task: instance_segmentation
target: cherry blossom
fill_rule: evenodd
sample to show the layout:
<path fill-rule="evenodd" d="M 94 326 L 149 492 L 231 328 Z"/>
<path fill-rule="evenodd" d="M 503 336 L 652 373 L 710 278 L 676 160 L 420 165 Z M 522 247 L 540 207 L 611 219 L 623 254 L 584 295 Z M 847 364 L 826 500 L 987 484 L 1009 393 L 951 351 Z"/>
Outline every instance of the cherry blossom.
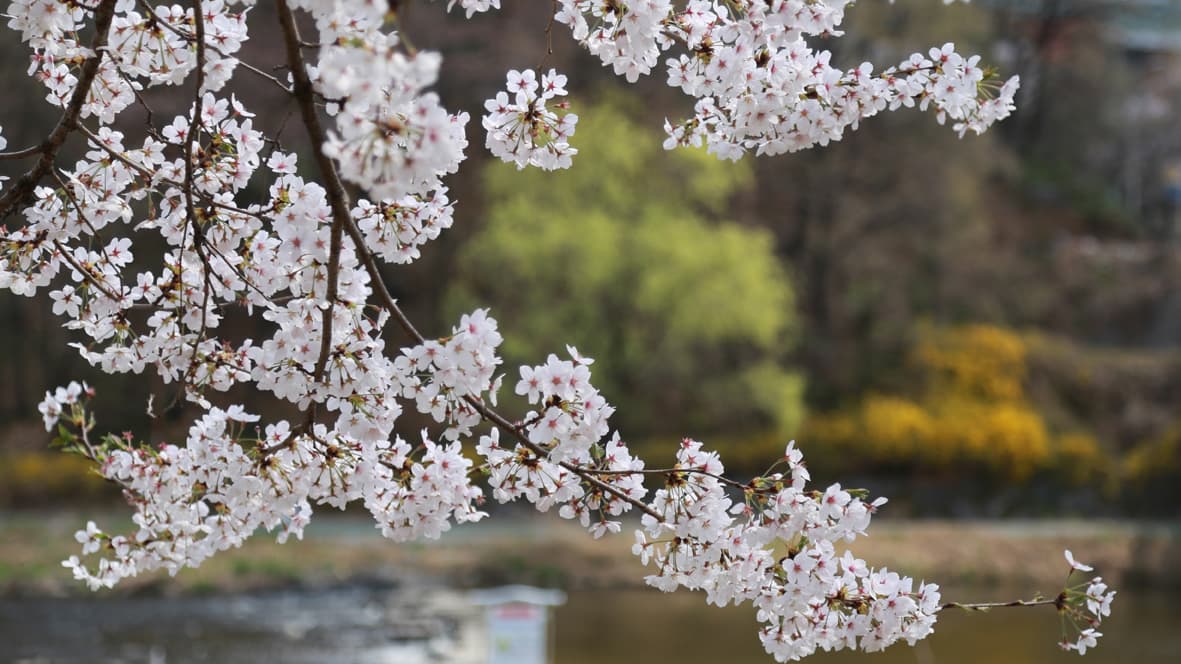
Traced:
<path fill-rule="evenodd" d="M 146 444 L 129 435 L 97 435 L 88 386 L 75 382 L 47 393 L 37 410 L 64 449 L 93 461 L 100 474 L 121 488 L 134 513 L 131 531 L 114 535 L 92 521 L 74 536 L 82 551 L 62 564 L 94 589 L 158 568 L 177 574 L 265 529 L 281 541 L 301 535 L 316 510 L 362 503 L 383 535 L 399 541 L 438 537 L 455 525 L 483 519 L 486 489 L 496 502 L 522 501 L 580 523 L 595 538 L 623 531 L 625 514 L 639 520 L 632 547 L 656 589 L 700 589 L 713 605 L 749 603 L 757 609 L 758 639 L 779 662 L 841 647 L 872 651 L 929 636 L 941 609 L 984 605 L 942 604 L 938 587 L 857 559 L 844 545 L 864 534 L 885 499 L 839 484 L 816 490 L 794 442 L 766 474 L 742 482 L 727 477 L 721 457 L 700 441 L 683 440 L 666 468 L 648 466 L 609 425 L 615 408 L 592 383 L 592 361 L 573 348 L 508 372 L 529 408 L 517 418 L 498 413 L 501 331 L 490 311 L 476 308 L 440 337 L 421 333 L 392 296 L 381 263 L 414 263 L 455 219 L 445 177 L 459 169 L 468 147 L 468 114 L 447 109 L 432 88 L 445 68 L 442 54 L 409 46 L 382 0 L 275 0 L 285 52 L 280 62 L 246 63 L 238 59 L 253 23 L 253 1 L 195 0 L 183 6 L 112 0 L 89 3 L 12 0 L 7 21 L 29 50 L 28 74 L 40 81 L 61 120 L 39 146 L 5 158 L 36 158 L 24 176 L 0 194 L 0 214 L 17 220 L 0 230 L 0 286 L 25 297 L 44 291 L 82 359 L 106 373 L 154 373 L 198 412 L 183 441 Z M 686 0 L 557 0 L 552 18 L 607 67 L 631 82 L 655 72 L 689 97 L 690 117 L 665 123 L 668 148 L 703 145 L 723 159 L 828 145 L 879 112 L 908 108 L 930 111 L 960 135 L 982 132 L 1012 112 L 1018 80 L 999 81 L 979 60 L 946 43 L 889 66 L 837 67 L 815 38 L 838 37 L 849 0 Z M 576 123 L 565 97 L 578 86 L 551 68 L 510 70 L 481 120 L 487 148 L 504 161 L 548 169 L 571 167 Z M 306 142 L 299 150 L 259 131 L 253 113 L 224 87 L 236 75 L 278 89 L 298 106 Z M 1051 601 L 1009 603 L 1014 606 L 1053 603 L 1074 628 L 1062 646 L 1082 653 L 1095 646 L 1115 594 L 1098 576 Z M 150 129 L 116 120 L 154 86 L 177 86 L 187 100 L 178 116 L 154 117 Z M 295 405 L 298 418 L 265 422 L 235 400 L 241 393 Z M 222 323 L 232 314 L 259 320 L 255 336 L 234 335 Z M 499 0 L 450 0 L 468 16 L 499 8 Z M 427 429 L 404 432 L 406 408 L 429 417 Z M 57 154 L 68 138 L 86 146 L 71 164 Z M 1090 571 L 1066 552 L 1071 571 Z"/>
<path fill-rule="evenodd" d="M 1080 563 L 1075 560 L 1071 551 L 1068 549 L 1064 551 L 1065 557 L 1072 570 L 1086 572 L 1094 570 L 1091 566 Z"/>
<path fill-rule="evenodd" d="M 555 102 L 556 112 L 547 107 L 548 102 L 566 95 L 567 78 L 552 69 L 538 80 L 534 70 L 509 71 L 507 75 L 507 92 L 499 92 L 496 97 L 485 102 L 487 113 L 481 122 L 487 133 L 486 147 L 503 161 L 515 163 L 519 169 L 531 165 L 547 170 L 568 168 L 577 150 L 567 142 L 574 133 L 578 116 L 567 111 L 567 102 Z"/>
<path fill-rule="evenodd" d="M 1070 550 L 1065 550 L 1064 554 L 1069 566 L 1067 585 L 1057 597 L 1048 601 L 1055 606 L 1062 618 L 1062 638 L 1058 645 L 1064 650 L 1076 652 L 1082 656 L 1088 649 L 1096 647 L 1098 638 L 1103 635 L 1097 629 L 1101 624 L 1103 618 L 1109 616 L 1112 603 L 1116 595 L 1116 591 L 1109 591 L 1108 587 L 1101 577 L 1095 577 L 1085 583 L 1070 585 L 1070 578 L 1077 572 L 1088 572 L 1094 570 L 1091 566 L 1080 563 L 1075 560 Z"/>

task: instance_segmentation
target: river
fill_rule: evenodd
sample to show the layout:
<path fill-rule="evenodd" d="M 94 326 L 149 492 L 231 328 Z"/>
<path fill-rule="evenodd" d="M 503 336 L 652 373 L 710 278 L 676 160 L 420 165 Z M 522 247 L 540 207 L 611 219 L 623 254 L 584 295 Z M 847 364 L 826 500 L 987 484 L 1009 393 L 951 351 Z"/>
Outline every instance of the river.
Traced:
<path fill-rule="evenodd" d="M 409 664 L 466 660 L 449 641 L 464 626 L 462 593 L 355 586 L 328 590 L 203 597 L 83 597 L 0 600 L 0 662 L 7 664 L 184 664 L 202 662 L 273 662 L 343 664 Z M 686 593 L 667 595 L 645 590 L 575 591 L 555 614 L 555 661 L 559 664 L 675 662 L 679 664 L 764 663 L 772 660 L 760 650 L 750 609 L 707 607 L 700 596 Z M 843 652 L 818 655 L 808 661 L 823 664 L 854 662 L 983 664 L 987 663 L 1082 662 L 1181 662 L 1181 611 L 1172 593 L 1120 592 L 1098 648 L 1083 659 L 1057 650 L 1058 619 L 1052 607 L 997 610 L 986 614 L 944 613 L 934 635 L 914 648 L 896 646 L 877 656 Z M 1003 588 L 945 593 L 947 599 L 987 600 L 1012 597 Z"/>

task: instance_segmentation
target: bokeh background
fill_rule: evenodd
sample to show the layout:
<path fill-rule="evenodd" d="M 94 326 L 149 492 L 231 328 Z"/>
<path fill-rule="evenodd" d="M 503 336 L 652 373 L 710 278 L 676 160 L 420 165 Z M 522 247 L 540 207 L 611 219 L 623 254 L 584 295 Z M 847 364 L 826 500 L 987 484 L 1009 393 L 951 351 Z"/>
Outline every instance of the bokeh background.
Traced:
<path fill-rule="evenodd" d="M 508 2 L 502 11 L 464 21 L 444 15 L 442 3 L 404 3 L 403 26 L 416 45 L 445 53 L 439 92 L 448 108 L 471 112 L 469 160 L 448 182 L 457 201 L 456 222 L 412 267 L 388 270 L 394 294 L 424 330 L 445 334 L 461 312 L 487 305 L 501 324 L 510 386 L 518 364 L 537 363 L 569 342 L 596 359 L 594 381 L 618 409 L 613 424 L 653 464 L 670 460 L 672 442 L 689 435 L 716 447 L 738 477 L 759 472 L 797 438 L 816 479 L 858 485 L 892 498 L 884 515 L 902 545 L 878 544 L 893 566 L 949 575 L 966 586 L 1057 577 L 1062 545 L 1090 546 L 1118 579 L 1134 587 L 1177 588 L 1181 513 L 1181 3 L 1164 0 L 981 0 L 949 7 L 930 0 L 864 2 L 849 11 L 846 37 L 825 42 L 837 62 L 887 64 L 948 40 L 1023 79 L 1016 115 L 983 136 L 960 139 L 927 114 L 902 111 L 876 117 L 835 145 L 802 153 L 723 164 L 700 152 L 662 150 L 662 121 L 689 113 L 688 101 L 656 75 L 628 87 L 571 44 L 564 26 L 556 25 L 548 54 L 544 3 Z M 84 365 L 46 302 L 4 294 L 0 296 L 0 526 L 0 588 L 25 594 L 73 592 L 55 566 L 77 519 L 96 510 L 119 514 L 119 498 L 76 459 L 51 452 L 35 408 L 45 390 L 76 378 L 96 386 L 100 426 L 154 441 L 182 439 L 193 413 L 153 376 L 103 376 Z M 506 69 L 554 66 L 568 75 L 578 122 L 575 167 L 558 173 L 520 172 L 485 155 L 478 123 L 483 101 L 502 87 Z M 393 553 L 340 554 L 355 532 L 338 539 L 328 530 L 319 567 L 311 545 L 297 562 L 264 549 L 179 584 L 184 592 L 344 578 L 382 567 Z M 514 581 L 571 587 L 617 584 L 563 563 L 491 543 L 479 565 L 462 557 L 432 572 L 461 584 Z M 0 42 L 0 123 L 12 149 L 32 143 L 56 120 L 23 69 L 27 56 L 16 38 Z M 297 153 L 302 139 L 289 102 L 245 80 L 235 91 Z M 280 61 L 273 33 L 255 27 L 244 57 L 262 63 Z M 169 118 L 187 105 L 184 91 L 162 90 L 150 97 L 158 116 Z M 224 327 L 243 337 L 267 334 L 260 322 L 240 319 Z M 1175 605 L 1146 598 L 1144 613 L 1176 619 Z M 263 2 L 252 13 L 256 27 L 274 20 Z M 285 415 L 281 404 L 250 403 L 269 417 Z M 1147 654 L 1181 653 L 1175 638 Z M 144 120 L 132 110 L 122 122 L 136 132 Z M 2 173 L 14 176 L 19 163 L 1 162 Z M 145 416 L 150 394 L 160 418 Z M 508 413 L 521 406 L 504 393 Z"/>

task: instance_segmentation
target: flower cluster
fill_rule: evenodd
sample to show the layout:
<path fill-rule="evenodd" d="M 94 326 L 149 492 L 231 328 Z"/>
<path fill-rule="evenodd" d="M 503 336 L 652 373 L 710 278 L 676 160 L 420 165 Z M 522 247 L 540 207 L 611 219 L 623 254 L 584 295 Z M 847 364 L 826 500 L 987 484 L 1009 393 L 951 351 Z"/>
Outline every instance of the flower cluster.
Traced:
<path fill-rule="evenodd" d="M 477 521 L 485 515 L 476 508 L 483 492 L 469 482 L 470 460 L 463 457 L 460 444 L 437 445 L 423 434 L 422 445 L 413 450 L 404 440 L 365 441 L 319 426 L 301 435 L 283 420 L 251 434 L 246 427 L 260 419 L 235 406 L 225 410 L 211 408 L 191 427 L 185 445 L 134 446 L 129 440 L 109 435 L 97 444 L 89 441 L 90 426 L 84 412 L 72 420 L 59 442 L 95 459 L 103 476 L 122 487 L 134 510 L 134 535 L 110 535 L 91 522 L 76 535 L 84 556 L 100 555 L 93 564 L 73 555 L 62 564 L 93 589 L 113 586 L 118 580 L 160 568 L 174 574 L 184 567 L 196 567 L 214 553 L 239 546 L 259 528 L 277 532 L 280 543 L 292 535 L 300 538 L 312 514 L 312 502 L 343 508 L 349 502 L 362 499 L 385 536 L 401 541 L 422 537 L 440 537 L 453 523 Z M 81 396 L 91 394 L 74 384 L 43 401 L 47 429 L 57 423 L 55 415 L 63 404 L 83 407 Z"/>
<path fill-rule="evenodd" d="M 375 254 L 392 263 L 404 264 L 412 262 L 420 257 L 420 248 L 429 241 L 437 239 L 442 230 L 449 228 L 453 224 L 452 213 L 453 207 L 446 194 L 446 188 L 438 188 L 429 197 L 418 195 L 409 195 L 396 200 L 385 200 L 375 204 L 366 200 L 360 201 L 352 213 L 369 247 Z"/>
<path fill-rule="evenodd" d="M 583 357 L 572 347 L 567 348 L 573 360 L 560 360 L 551 353 L 545 365 L 520 368 L 521 379 L 515 393 L 526 397 L 531 404 L 543 406 L 543 411 L 530 411 L 518 429 L 523 435 L 513 447 L 502 446 L 499 429 L 481 437 L 476 450 L 485 460 L 493 495 L 500 503 L 524 498 L 543 512 L 558 504 L 560 517 L 577 520 L 597 538 L 608 532 L 619 532 L 620 522 L 611 519 L 632 509 L 648 493 L 642 482 L 643 461 L 633 456 L 617 432 L 605 444 L 602 440 L 608 431 L 607 420 L 614 410 L 590 383 L 592 359 Z"/>
<path fill-rule="evenodd" d="M 618 75 L 625 76 L 629 82 L 636 82 L 640 75 L 647 75 L 658 62 L 661 51 L 671 46 L 672 42 L 665 29 L 674 10 L 671 0 L 642 0 L 635 2 L 595 2 L 588 0 L 561 0 L 561 7 L 554 19 L 571 27 L 574 39 L 585 45 L 589 52 L 598 57 Z M 698 2 L 690 5 L 710 5 Z M 694 11 L 692 6 L 685 12 Z"/>
<path fill-rule="evenodd" d="M 540 406 L 541 410 L 528 412 L 525 417 L 529 441 L 545 449 L 552 460 L 559 461 L 586 455 L 592 445 L 608 432 L 607 420 L 615 410 L 590 383 L 590 369 L 593 359 L 583 357 L 572 347 L 567 348 L 573 360 L 559 360 L 556 355 L 550 354 L 545 365 L 520 368 L 520 379 L 515 388 L 516 393 L 526 397 L 530 404 Z"/>
<path fill-rule="evenodd" d="M 482 416 L 468 399 L 480 401 L 484 392 L 490 392 L 490 400 L 494 402 L 499 380 L 493 382 L 493 373 L 501 361 L 496 355 L 496 349 L 502 341 L 496 322 L 481 309 L 463 317 L 449 338 L 436 341 L 430 340 L 404 350 L 394 363 L 402 398 L 413 399 L 420 413 L 432 415 L 436 422 L 449 424 L 443 436 L 451 440 L 470 435 L 472 427 L 479 423 Z"/>
<path fill-rule="evenodd" d="M 38 410 L 41 414 L 47 431 L 51 431 L 53 426 L 70 410 L 81 403 L 83 395 L 89 396 L 93 394 L 93 390 L 84 383 L 73 381 L 66 386 L 57 388 L 52 392 L 46 392 L 45 397 L 38 405 Z M 68 419 L 76 421 L 76 416 L 71 415 Z"/>
<path fill-rule="evenodd" d="M 1065 557 L 1070 567 L 1067 577 L 1068 587 L 1058 596 L 1055 603 L 1062 618 L 1063 636 L 1059 646 L 1066 651 L 1074 651 L 1081 655 L 1085 654 L 1087 649 L 1096 647 L 1097 641 L 1103 635 L 1098 630 L 1103 618 L 1110 615 L 1111 605 L 1117 592 L 1109 589 L 1100 577 L 1094 577 L 1089 581 L 1073 586 L 1069 586 L 1069 579 L 1076 571 L 1085 573 L 1093 571 L 1092 567 L 1075 560 L 1070 550 L 1065 550 Z"/>
<path fill-rule="evenodd" d="M 569 105 L 565 102 L 554 103 L 557 113 L 546 106 L 556 98 L 566 96 L 567 77 L 551 69 L 538 80 L 534 70 L 510 71 L 507 75 L 507 92 L 499 92 L 496 97 L 485 102 L 486 114 L 481 121 L 487 133 L 486 148 L 503 161 L 515 163 L 519 170 L 530 164 L 546 170 L 568 168 L 577 150 L 568 144 L 568 139 L 574 134 L 578 116 L 567 111 Z"/>
<path fill-rule="evenodd" d="M 621 0 L 605 3 L 588 0 L 562 0 L 556 20 L 571 26 L 574 38 L 630 82 L 653 71 L 661 54 L 679 45 L 685 52 L 666 60 L 668 83 L 696 100 L 694 116 L 680 123 L 666 123 L 667 147 L 707 144 L 712 153 L 735 160 L 752 148 L 759 154 L 775 154 L 829 144 L 880 111 L 916 106 L 933 109 L 941 122 L 950 118 L 960 135 L 969 130 L 980 132 L 1010 114 L 1018 84 L 1016 77 L 995 86 L 978 65 L 978 57 L 963 58 L 949 45 L 932 50 L 930 59 L 918 54 L 876 75 L 870 62 L 846 71 L 832 66 L 829 51 L 817 51 L 806 42 L 808 37 L 838 34 L 849 0 L 778 0 L 774 2 L 717 3 L 694 0 L 679 10 L 668 0 Z"/>
<path fill-rule="evenodd" d="M 864 533 L 873 512 L 886 501 L 879 499 L 868 504 L 837 484 L 822 492 L 805 490 L 808 474 L 799 451 L 789 444 L 782 460 L 786 470 L 759 477 L 743 487 L 744 502 L 735 505 L 726 491 L 724 469 L 717 453 L 704 450 L 700 442 L 685 439 L 678 452 L 676 464 L 663 489 L 656 492 L 632 551 L 657 571 L 645 579 L 651 585 L 669 592 L 679 587 L 704 590 L 708 601 L 721 606 L 751 601 L 759 611 L 760 637 L 767 651 L 779 661 L 797 660 L 816 651 L 858 647 L 871 653 L 902 639 L 912 644 L 932 632 L 941 599 L 937 585 L 920 583 L 884 569 L 874 570 L 847 551 L 839 552 L 835 546 Z"/>
<path fill-rule="evenodd" d="M 315 471 L 292 472 L 296 467 L 313 468 L 315 452 L 309 445 L 296 442 L 278 452 L 265 467 L 256 463 L 238 441 L 236 430 L 259 419 L 236 408 L 225 411 L 214 408 L 194 424 L 184 447 L 164 444 L 156 448 L 136 447 L 114 438 L 97 455 L 102 475 L 121 486 L 136 512 L 132 519 L 137 529 L 132 536 L 110 535 L 92 524 L 76 536 L 83 544 L 83 555 L 102 554 L 96 565 L 89 566 L 75 556 L 62 563 L 92 588 L 108 587 L 125 578 L 156 569 L 165 569 L 174 574 L 186 566 L 195 567 L 214 553 L 239 545 L 260 526 L 269 530 L 280 529 L 282 541 L 291 533 L 300 536 L 311 512 L 307 499 L 316 486 Z"/>
<path fill-rule="evenodd" d="M 164 84 L 180 85 L 198 66 L 197 50 L 190 46 L 197 41 L 193 10 L 175 6 L 161 5 L 153 8 L 150 16 L 135 12 L 136 3 L 124 1 L 117 3 L 104 50 L 106 57 L 101 60 L 81 112 L 82 117 L 96 116 L 107 124 L 135 101 L 135 95 L 144 88 Z M 28 72 L 41 80 L 48 90 L 47 101 L 65 108 L 82 76 L 82 63 L 89 50 L 79 42 L 79 34 L 85 26 L 85 10 L 79 5 L 65 5 L 54 0 L 20 0 L 10 4 L 9 27 L 19 31 L 34 51 Z M 219 91 L 233 76 L 238 60 L 234 55 L 247 38 L 246 11 L 233 11 L 224 0 L 204 0 L 201 4 L 205 54 L 203 69 L 205 91 Z"/>
<path fill-rule="evenodd" d="M 442 186 L 438 178 L 457 169 L 467 143 L 464 131 L 468 118 L 466 113 L 450 114 L 442 107 L 436 94 L 424 90 L 436 81 L 442 57 L 432 52 L 407 53 L 401 50 L 397 34 L 381 32 L 381 14 L 362 13 L 346 18 L 337 12 L 341 9 L 309 2 L 309 8 L 317 17 L 321 32 L 321 54 L 314 81 L 318 91 L 333 102 L 337 130 L 323 146 L 324 152 L 338 162 L 341 174 L 382 199 L 397 199 L 409 194 L 425 194 Z"/>
<path fill-rule="evenodd" d="M 421 462 L 413 461 L 414 450 L 399 437 L 390 445 L 386 443 L 377 445 L 358 467 L 357 474 L 366 507 L 374 517 L 383 535 L 396 541 L 409 541 L 422 537 L 437 538 L 450 529 L 452 522 L 463 523 L 478 521 L 487 515 L 476 508 L 483 500 L 483 491 L 470 483 L 469 472 L 473 462 L 464 456 L 459 441 L 441 445 L 431 441 L 424 432 L 419 450 Z"/>

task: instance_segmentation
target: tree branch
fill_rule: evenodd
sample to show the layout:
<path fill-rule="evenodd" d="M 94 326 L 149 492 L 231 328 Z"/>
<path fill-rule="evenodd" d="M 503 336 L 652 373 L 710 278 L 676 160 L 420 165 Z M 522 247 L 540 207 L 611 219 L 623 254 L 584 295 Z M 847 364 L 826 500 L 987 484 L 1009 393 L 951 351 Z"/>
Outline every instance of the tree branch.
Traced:
<path fill-rule="evenodd" d="M 311 141 L 316 162 L 323 178 L 333 215 L 332 251 L 338 256 L 341 230 L 347 232 L 373 284 L 380 303 L 387 309 L 406 333 L 416 343 L 421 344 L 426 340 L 397 304 L 389 292 L 376 261 L 365 245 L 365 240 L 351 217 L 349 198 L 335 165 L 323 150 L 326 136 L 315 107 L 315 93 L 307 73 L 301 50 L 301 41 L 295 20 L 286 0 L 275 0 L 284 34 L 288 63 L 294 80 L 293 93 L 298 103 L 305 127 Z M 470 396 L 464 400 L 485 418 L 539 456 L 547 456 L 546 450 L 528 440 L 521 427 L 485 405 L 480 399 Z M 615 487 L 601 480 L 589 470 L 563 461 L 561 466 L 576 474 L 589 485 L 628 503 L 655 518 L 661 518 L 660 514 L 641 501 L 631 497 Z M 336 267 L 330 262 L 330 287 L 334 288 L 330 297 L 334 299 Z M 330 309 L 325 315 L 325 340 L 331 330 Z M 320 360 L 317 364 L 317 380 L 325 357 L 323 344 Z"/>
<path fill-rule="evenodd" d="M 107 42 L 117 0 L 102 0 L 95 10 L 95 32 L 89 47 L 93 54 L 83 62 L 75 89 L 59 121 L 48 137 L 37 147 L 40 157 L 33 168 L 16 180 L 0 199 L 0 218 L 6 217 L 28 198 L 42 178 L 52 169 L 56 155 L 79 119 L 82 108 L 98 73 Z"/>
<path fill-rule="evenodd" d="M 329 259 L 325 298 L 329 306 L 323 311 L 321 330 L 322 336 L 319 354 L 313 370 L 312 383 L 319 383 L 322 379 L 331 350 L 334 310 L 338 292 L 338 281 L 342 240 L 342 230 L 351 217 L 348 195 L 332 161 L 323 151 L 325 136 L 314 102 L 314 89 L 307 73 L 300 46 L 301 40 L 294 16 L 285 0 L 277 0 L 276 4 L 284 37 L 287 60 L 294 82 L 292 93 L 298 102 L 302 119 L 311 142 L 318 169 L 323 177 L 333 218 L 330 234 Z M 309 408 L 308 431 L 315 419 L 317 406 L 314 398 Z"/>

